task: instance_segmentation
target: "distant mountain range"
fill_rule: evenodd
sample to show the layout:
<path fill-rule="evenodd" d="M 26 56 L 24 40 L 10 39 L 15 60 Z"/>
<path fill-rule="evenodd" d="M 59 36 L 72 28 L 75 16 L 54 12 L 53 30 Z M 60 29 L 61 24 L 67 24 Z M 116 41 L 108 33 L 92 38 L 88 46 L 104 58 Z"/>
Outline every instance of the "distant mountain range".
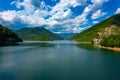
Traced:
<path fill-rule="evenodd" d="M 81 42 L 91 42 L 96 45 L 99 45 L 111 47 L 120 47 L 120 14 L 115 14 L 117 15 L 114 15 L 103 21 L 99 23 L 84 31 L 78 34 L 71 38 L 71 40 L 73 40 Z"/>
<path fill-rule="evenodd" d="M 57 34 L 59 35 L 65 39 L 69 39 L 74 36 L 78 34 L 76 33 L 59 33 L 61 34 Z"/>
<path fill-rule="evenodd" d="M 0 43 L 8 43 L 17 42 L 21 42 L 23 40 L 19 38 L 18 35 L 11 30 L 1 25 L 0 26 Z"/>
<path fill-rule="evenodd" d="M 48 41 L 56 40 L 60 40 L 64 39 L 60 36 L 54 33 L 53 33 L 50 31 L 42 27 L 36 27 L 32 28 L 24 28 L 20 30 L 17 30 L 16 32 L 19 36 L 21 38 L 24 40 L 35 40 Z"/>

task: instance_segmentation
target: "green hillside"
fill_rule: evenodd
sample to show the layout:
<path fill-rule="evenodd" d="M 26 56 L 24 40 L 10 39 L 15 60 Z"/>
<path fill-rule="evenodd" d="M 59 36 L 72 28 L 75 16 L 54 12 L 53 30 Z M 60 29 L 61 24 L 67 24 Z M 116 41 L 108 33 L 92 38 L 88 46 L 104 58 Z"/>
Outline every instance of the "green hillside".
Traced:
<path fill-rule="evenodd" d="M 16 32 L 20 37 L 21 38 L 24 40 L 36 40 L 45 41 L 58 40 L 63 40 L 61 39 L 63 38 L 58 35 L 53 33 L 46 29 L 42 27 L 40 28 L 41 27 L 37 27 L 33 28 L 24 28 L 20 30 L 16 31 Z"/>
<path fill-rule="evenodd" d="M 113 16 L 108 18 L 108 19 L 105 20 L 101 22 L 86 30 L 73 37 L 72 36 L 72 40 L 83 42 L 91 42 L 93 38 L 99 37 L 98 36 L 97 32 L 98 33 L 99 32 L 103 32 L 104 31 L 106 27 L 108 27 L 112 25 L 115 25 L 120 26 L 120 14 L 117 14 Z"/>
<path fill-rule="evenodd" d="M 103 46 L 110 47 L 119 47 L 120 49 L 120 34 L 116 34 L 118 35 L 111 35 L 107 37 L 103 38 L 100 44 Z"/>
<path fill-rule="evenodd" d="M 18 36 L 18 35 L 9 29 L 1 25 L 0 26 L 0 43 L 6 43 L 17 42 L 21 42 L 22 41 Z"/>

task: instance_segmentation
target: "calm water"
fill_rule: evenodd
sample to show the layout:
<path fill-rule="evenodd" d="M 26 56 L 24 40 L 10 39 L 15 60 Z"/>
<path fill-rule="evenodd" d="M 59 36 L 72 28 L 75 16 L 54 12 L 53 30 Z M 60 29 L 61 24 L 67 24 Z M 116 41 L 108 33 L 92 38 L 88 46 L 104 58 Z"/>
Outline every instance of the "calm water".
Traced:
<path fill-rule="evenodd" d="M 19 45 L 7 46 L 1 46 L 0 49 L 0 80 L 120 80 L 120 52 L 109 51 L 109 50 L 95 48 L 88 44 L 85 44 L 67 41 L 63 41 L 43 42 L 27 41 L 25 42 L 17 44 Z"/>

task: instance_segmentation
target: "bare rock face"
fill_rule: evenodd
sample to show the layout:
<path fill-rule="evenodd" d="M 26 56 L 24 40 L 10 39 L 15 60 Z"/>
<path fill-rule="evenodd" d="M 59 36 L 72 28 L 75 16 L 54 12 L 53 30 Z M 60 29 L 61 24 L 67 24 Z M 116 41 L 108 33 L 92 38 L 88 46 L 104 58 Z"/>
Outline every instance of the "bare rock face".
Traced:
<path fill-rule="evenodd" d="M 120 33 L 120 27 L 116 25 L 111 25 L 110 27 L 106 27 L 103 32 L 99 32 L 97 33 L 98 37 L 97 38 L 93 38 L 92 43 L 94 46 L 99 46 L 97 47 L 101 46 L 100 43 L 101 42 L 103 37 L 107 37 L 111 35 L 116 35 Z"/>
<path fill-rule="evenodd" d="M 103 33 L 103 36 L 107 36 L 106 37 L 112 34 L 115 35 L 118 33 L 115 31 L 119 30 L 117 25 L 111 25 L 110 27 L 106 27 Z"/>
<path fill-rule="evenodd" d="M 101 40 L 103 39 L 100 38 L 95 38 L 92 40 L 92 44 L 95 46 L 99 47 L 100 45 Z"/>

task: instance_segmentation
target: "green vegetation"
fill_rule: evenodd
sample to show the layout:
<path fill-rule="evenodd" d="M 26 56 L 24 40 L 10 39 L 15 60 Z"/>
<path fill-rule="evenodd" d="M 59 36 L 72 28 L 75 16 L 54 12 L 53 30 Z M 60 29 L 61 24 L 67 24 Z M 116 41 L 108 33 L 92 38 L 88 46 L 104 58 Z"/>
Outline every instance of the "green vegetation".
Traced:
<path fill-rule="evenodd" d="M 36 40 L 47 41 L 58 40 L 62 40 L 63 38 L 58 35 L 53 33 L 42 27 L 43 28 L 37 27 L 33 28 L 24 28 L 20 30 L 16 31 L 16 32 L 20 37 L 21 38 L 24 40 Z"/>
<path fill-rule="evenodd" d="M 107 26 L 108 28 L 109 26 L 114 24 L 120 26 L 120 14 L 117 14 L 101 22 L 86 30 L 78 34 L 71 38 L 71 40 L 73 40 L 83 42 L 91 42 L 93 38 L 97 37 L 98 36 L 97 33 L 99 32 L 103 32 Z"/>
<path fill-rule="evenodd" d="M 116 34 L 118 35 L 111 35 L 107 37 L 102 38 L 102 40 L 100 44 L 103 46 L 110 47 L 119 47 L 120 49 L 120 34 Z"/>
<path fill-rule="evenodd" d="M 0 26 L 0 43 L 6 43 L 17 42 L 21 42 L 22 41 L 18 36 L 18 35 L 9 29 L 5 27 L 4 28 L 1 24 Z"/>

